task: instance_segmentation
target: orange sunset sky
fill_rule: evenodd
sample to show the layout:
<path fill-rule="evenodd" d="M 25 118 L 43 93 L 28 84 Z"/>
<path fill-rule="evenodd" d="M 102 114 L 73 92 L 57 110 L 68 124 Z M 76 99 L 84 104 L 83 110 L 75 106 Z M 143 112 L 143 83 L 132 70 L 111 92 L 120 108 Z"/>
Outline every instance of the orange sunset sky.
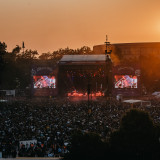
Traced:
<path fill-rule="evenodd" d="M 0 41 L 7 43 L 7 50 L 10 51 L 17 45 L 21 45 L 23 40 L 27 49 L 37 50 L 40 53 L 57 50 L 58 49 L 67 47 L 75 49 L 85 45 L 92 48 L 94 45 L 103 44 L 105 40 L 105 35 L 108 34 L 110 43 L 137 42 L 160 42 L 160 0 L 0 0 Z"/>

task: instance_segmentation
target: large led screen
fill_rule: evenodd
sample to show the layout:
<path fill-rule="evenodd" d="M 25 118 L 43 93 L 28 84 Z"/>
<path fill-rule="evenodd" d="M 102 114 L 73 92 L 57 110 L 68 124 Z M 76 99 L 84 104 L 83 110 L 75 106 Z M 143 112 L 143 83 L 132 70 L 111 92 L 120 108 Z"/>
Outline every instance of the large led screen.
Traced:
<path fill-rule="evenodd" d="M 137 88 L 137 76 L 127 75 L 115 75 L 114 78 L 114 83 L 115 81 L 114 85 L 115 83 L 115 88 Z"/>
<path fill-rule="evenodd" d="M 34 88 L 56 88 L 56 81 L 55 76 L 33 76 L 34 84 Z"/>

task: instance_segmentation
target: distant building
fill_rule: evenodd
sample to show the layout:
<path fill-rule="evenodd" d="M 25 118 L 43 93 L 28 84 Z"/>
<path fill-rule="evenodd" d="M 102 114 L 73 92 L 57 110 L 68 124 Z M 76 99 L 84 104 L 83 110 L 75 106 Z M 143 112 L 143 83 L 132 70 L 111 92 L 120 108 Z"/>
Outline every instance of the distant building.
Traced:
<path fill-rule="evenodd" d="M 149 90 L 159 90 L 160 86 L 159 87 L 160 77 L 159 69 L 160 65 L 160 42 L 147 42 L 145 43 L 122 43 L 112 44 L 111 49 L 112 49 L 112 53 L 111 55 L 114 66 L 114 68 L 113 73 L 116 75 L 121 74 L 127 73 L 127 69 L 123 71 L 124 73 L 119 69 L 124 68 L 128 68 L 132 67 L 135 73 L 136 74 L 132 73 L 131 75 L 136 75 L 138 81 L 137 85 L 139 89 L 144 86 Z M 94 45 L 93 50 L 94 54 L 105 54 L 106 47 L 105 43 L 101 45 Z"/>
<path fill-rule="evenodd" d="M 160 57 L 160 42 L 147 42 L 145 43 L 120 43 L 112 44 L 112 53 L 118 55 L 118 54 L 125 55 L 126 58 L 137 57 L 141 56 L 140 55 L 140 54 L 147 55 L 151 54 L 154 55 L 158 55 L 156 56 Z M 100 45 L 97 45 L 93 46 L 93 52 L 96 54 L 105 54 L 106 45 L 104 44 Z"/>

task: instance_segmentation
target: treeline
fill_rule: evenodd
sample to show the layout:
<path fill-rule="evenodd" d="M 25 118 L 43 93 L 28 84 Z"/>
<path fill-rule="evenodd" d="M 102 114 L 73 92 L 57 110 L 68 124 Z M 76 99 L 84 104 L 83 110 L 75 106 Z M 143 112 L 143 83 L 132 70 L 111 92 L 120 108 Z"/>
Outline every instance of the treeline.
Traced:
<path fill-rule="evenodd" d="M 68 48 L 62 49 L 62 48 L 56 51 L 39 54 L 36 50 L 27 49 L 23 51 L 23 49 L 18 45 L 13 48 L 12 52 L 7 52 L 7 46 L 4 42 L 0 42 L 0 89 L 25 89 L 26 87 L 30 88 L 31 79 L 30 75 L 33 64 L 45 65 L 52 66 L 58 62 L 63 56 L 64 55 L 86 55 L 86 54 L 90 55 L 94 54 L 93 50 L 86 46 L 76 49 L 71 49 L 67 47 Z M 152 54 L 141 55 L 137 58 L 133 57 L 129 59 L 126 60 L 127 56 L 126 58 L 122 53 L 117 51 L 111 55 L 114 65 L 121 64 L 130 66 L 133 65 L 137 64 L 140 66 L 141 74 L 140 82 L 142 87 L 142 91 L 145 90 L 149 92 L 159 91 L 160 89 L 160 74 L 159 70 L 160 66 L 160 56 L 150 53 Z"/>
<path fill-rule="evenodd" d="M 47 65 L 52 65 L 57 64 L 57 62 L 61 59 L 63 55 L 76 55 L 93 54 L 93 52 L 89 47 L 85 46 L 82 47 L 77 49 L 69 49 L 71 48 L 60 49 L 51 53 L 50 52 L 46 53 L 39 54 L 36 50 L 27 49 L 23 51 L 23 49 L 18 45 L 14 48 L 13 48 L 12 52 L 7 52 L 7 46 L 5 42 L 0 42 L 0 89 L 25 89 L 30 87 L 31 79 L 30 74 L 31 76 L 31 69 L 34 64 L 38 64 L 41 65 L 47 63 Z"/>

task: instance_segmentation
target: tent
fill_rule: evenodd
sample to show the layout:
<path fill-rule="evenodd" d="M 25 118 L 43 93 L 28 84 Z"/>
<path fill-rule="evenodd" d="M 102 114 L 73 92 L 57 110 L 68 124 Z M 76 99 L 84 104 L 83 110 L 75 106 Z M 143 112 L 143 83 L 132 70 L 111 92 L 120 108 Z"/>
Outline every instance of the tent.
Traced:
<path fill-rule="evenodd" d="M 133 108 L 133 104 L 138 103 L 142 106 L 144 105 L 149 107 L 150 105 L 151 107 L 151 102 L 150 101 L 138 100 L 134 99 L 130 99 L 128 100 L 124 100 L 123 103 L 128 103 L 132 105 Z"/>

